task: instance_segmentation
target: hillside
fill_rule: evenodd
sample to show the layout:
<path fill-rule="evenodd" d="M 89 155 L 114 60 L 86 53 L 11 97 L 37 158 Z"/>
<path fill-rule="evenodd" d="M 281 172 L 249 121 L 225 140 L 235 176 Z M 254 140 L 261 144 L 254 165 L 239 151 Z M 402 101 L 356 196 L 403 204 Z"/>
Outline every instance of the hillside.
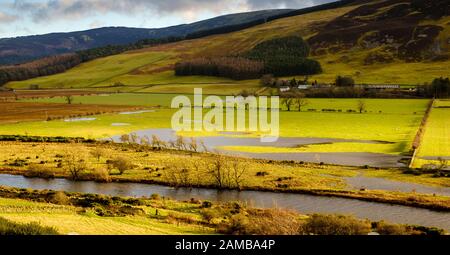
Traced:
<path fill-rule="evenodd" d="M 107 27 L 75 32 L 63 33 L 54 33 L 42 35 L 18 37 L 16 38 L 4 38 L 0 39 L 0 65 L 5 64 L 14 64 L 56 54 L 69 53 L 82 50 L 110 45 L 121 45 L 135 42 L 144 39 L 155 39 L 169 37 L 182 37 L 195 32 L 229 26 L 237 25 L 286 13 L 293 10 L 287 9 L 281 9 L 279 10 L 268 10 L 226 15 L 210 19 L 189 24 L 185 24 L 163 28 L 155 29 L 116 27 Z"/>
<path fill-rule="evenodd" d="M 189 91 L 192 86 L 207 86 L 215 91 L 226 85 L 241 90 L 246 86 L 253 88 L 258 87 L 258 81 L 244 81 L 238 82 L 227 79 L 214 77 L 178 77 L 174 75 L 173 67 L 176 62 L 197 57 L 235 55 L 249 50 L 259 43 L 269 39 L 292 35 L 302 36 L 312 47 L 312 58 L 320 62 L 324 70 L 322 74 L 312 77 L 320 82 L 332 82 L 337 75 L 352 75 L 358 83 L 383 83 L 422 84 L 440 76 L 447 76 L 450 72 L 450 22 L 448 1 L 387 0 L 389 1 L 366 1 L 358 5 L 350 5 L 330 10 L 320 11 L 273 21 L 247 29 L 232 33 L 185 41 L 153 47 L 95 60 L 81 65 L 65 73 L 21 82 L 12 82 L 6 85 L 15 88 L 28 88 L 30 84 L 38 84 L 43 88 L 108 88 L 114 90 L 148 92 L 172 92 Z M 126 86 L 111 86 L 119 82 Z"/>

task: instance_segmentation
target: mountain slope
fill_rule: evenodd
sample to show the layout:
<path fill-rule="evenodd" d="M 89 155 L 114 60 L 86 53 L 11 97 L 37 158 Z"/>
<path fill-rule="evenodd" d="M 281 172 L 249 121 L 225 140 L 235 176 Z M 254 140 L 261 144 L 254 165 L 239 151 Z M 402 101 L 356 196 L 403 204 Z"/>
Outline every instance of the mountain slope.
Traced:
<path fill-rule="evenodd" d="M 128 85 L 119 90 L 154 92 L 169 92 L 186 91 L 188 86 L 201 86 L 205 83 L 230 86 L 229 84 L 241 84 L 240 89 L 245 86 L 258 87 L 258 81 L 237 82 L 226 79 L 211 77 L 174 77 L 173 66 L 177 61 L 202 56 L 219 56 L 240 54 L 250 49 L 260 42 L 274 38 L 292 35 L 300 35 L 310 43 L 313 53 L 312 57 L 322 64 L 325 73 L 312 77 L 320 82 L 332 82 L 337 75 L 352 75 L 358 83 L 379 83 L 422 84 L 440 76 L 447 76 L 450 72 L 450 19 L 446 0 L 434 1 L 419 1 L 423 3 L 433 3 L 429 6 L 415 6 L 416 0 L 388 0 L 386 1 L 367 1 L 359 5 L 353 5 L 281 19 L 240 31 L 222 35 L 218 35 L 147 48 L 85 63 L 65 73 L 26 81 L 9 83 L 8 87 L 27 88 L 31 84 L 38 84 L 44 88 L 66 87 L 118 89 L 112 85 L 119 82 Z M 132 59 L 142 59 L 134 64 Z M 99 66 L 104 71 L 98 72 Z"/>
<path fill-rule="evenodd" d="M 287 13 L 293 10 L 288 9 L 281 9 L 279 10 L 268 10 L 226 15 L 206 20 L 193 23 L 157 29 L 130 28 L 124 27 L 108 27 L 76 32 L 64 33 L 51 33 L 51 34 L 0 39 L 0 64 L 14 64 L 42 57 L 59 54 L 66 53 L 109 45 L 121 45 L 135 42 L 142 39 L 172 37 L 182 37 L 195 32 L 227 26 L 237 25 Z"/>

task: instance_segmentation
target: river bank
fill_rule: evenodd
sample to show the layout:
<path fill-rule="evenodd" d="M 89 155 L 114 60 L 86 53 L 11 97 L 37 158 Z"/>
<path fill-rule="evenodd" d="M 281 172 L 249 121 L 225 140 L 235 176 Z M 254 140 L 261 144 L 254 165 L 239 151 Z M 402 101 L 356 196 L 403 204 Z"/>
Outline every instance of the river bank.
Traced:
<path fill-rule="evenodd" d="M 216 233 L 223 234 L 296 235 L 309 234 L 332 235 L 366 235 L 370 232 L 377 232 L 383 235 L 410 235 L 419 234 L 436 235 L 445 233 L 437 228 L 421 226 L 432 226 L 429 222 L 423 225 L 418 222 L 404 225 L 387 223 L 385 219 L 369 220 L 360 219 L 350 216 L 341 216 L 328 213 L 324 214 L 310 213 L 309 210 L 301 211 L 294 209 L 258 207 L 242 200 L 224 201 L 199 200 L 194 198 L 173 200 L 170 196 L 162 196 L 153 194 L 138 198 L 100 194 L 9 188 L 0 187 L 0 216 L 19 223 L 26 223 L 33 222 L 38 218 L 44 227 L 53 227 L 63 234 L 149 234 L 153 233 L 166 234 L 174 233 L 193 234 L 197 233 L 210 234 Z M 327 221 L 327 228 L 322 228 L 320 222 Z M 412 218 L 418 216 L 413 213 L 408 213 Z M 443 225 L 443 228 L 449 230 L 448 226 Z"/>
<path fill-rule="evenodd" d="M 388 190 L 374 190 L 369 187 L 362 188 L 364 183 L 359 182 L 358 190 L 348 184 L 348 178 L 354 178 L 368 171 L 378 171 L 372 169 L 289 162 L 278 162 L 222 156 L 208 153 L 199 153 L 183 151 L 155 151 L 148 147 L 132 144 L 81 144 L 73 143 L 69 144 L 41 143 L 26 144 L 14 142 L 1 142 L 4 146 L 0 146 L 0 162 L 3 161 L 3 166 L 0 166 L 0 173 L 33 177 L 74 179 L 81 181 L 114 182 L 157 184 L 175 187 L 202 188 L 225 190 L 239 190 L 305 194 L 310 195 L 349 198 L 365 201 L 409 206 L 444 211 L 450 211 L 450 199 L 447 195 L 445 186 L 433 188 L 432 184 L 446 183 L 446 178 L 434 178 L 430 175 L 416 176 L 403 174 L 403 178 L 412 181 L 410 188 L 411 192 L 402 192 L 394 189 Z M 423 184 L 428 184 L 427 188 L 435 193 L 423 194 L 415 191 L 417 179 Z M 67 166 L 74 164 L 80 167 L 75 177 Z M 114 163 L 117 159 L 124 164 L 125 168 L 120 171 Z M 222 177 L 219 181 L 216 177 L 220 173 Z M 409 185 L 403 179 L 404 186 Z M 235 178 L 238 173 L 240 178 Z M 396 172 L 400 170 L 391 170 Z"/>

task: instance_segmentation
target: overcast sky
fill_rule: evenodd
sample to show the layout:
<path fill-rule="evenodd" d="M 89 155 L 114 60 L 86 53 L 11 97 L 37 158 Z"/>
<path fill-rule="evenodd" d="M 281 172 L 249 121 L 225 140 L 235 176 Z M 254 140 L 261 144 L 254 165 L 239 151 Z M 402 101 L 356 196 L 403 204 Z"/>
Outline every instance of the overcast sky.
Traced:
<path fill-rule="evenodd" d="M 158 0 L 28 0 L 0 0 L 0 38 L 49 33 L 54 32 L 63 32 L 83 30 L 107 26 L 119 26 L 153 28 L 163 27 L 193 22 L 225 14 L 257 10 L 281 8 L 303 8 L 336 0 Z"/>

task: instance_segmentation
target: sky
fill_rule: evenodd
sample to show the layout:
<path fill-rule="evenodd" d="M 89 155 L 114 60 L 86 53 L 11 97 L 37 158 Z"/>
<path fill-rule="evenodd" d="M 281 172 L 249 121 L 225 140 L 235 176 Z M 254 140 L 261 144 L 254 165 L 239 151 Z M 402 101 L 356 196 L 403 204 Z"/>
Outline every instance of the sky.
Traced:
<path fill-rule="evenodd" d="M 298 9 L 324 3 L 332 2 L 336 0 L 0 0 L 0 38 L 15 37 L 20 36 L 42 34 L 54 32 L 64 32 L 77 31 L 109 26 L 119 26 L 149 28 L 156 28 L 194 22 L 226 14 L 268 9 L 289 8 Z"/>

